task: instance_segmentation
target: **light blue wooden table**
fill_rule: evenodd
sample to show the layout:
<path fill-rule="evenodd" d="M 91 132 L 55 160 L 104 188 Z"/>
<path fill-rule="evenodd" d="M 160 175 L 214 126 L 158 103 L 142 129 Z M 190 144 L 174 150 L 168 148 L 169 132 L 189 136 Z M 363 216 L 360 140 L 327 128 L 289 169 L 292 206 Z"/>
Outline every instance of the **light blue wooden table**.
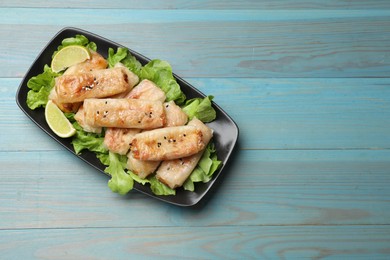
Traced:
<path fill-rule="evenodd" d="M 4 1 L 0 3 L 0 190 L 0 259 L 206 259 L 390 259 L 390 0 L 362 1 L 333 0 L 295 1 L 270 0 L 256 1 L 95 1 L 94 5 L 85 1 Z M 166 204 L 134 191 L 123 197 L 111 192 L 107 185 L 108 178 L 72 155 L 34 125 L 18 108 L 15 101 L 16 90 L 29 67 L 46 44 L 58 31 L 67 26 L 74 26 L 103 36 L 152 58 L 164 59 L 170 62 L 175 72 L 206 94 L 215 95 L 215 101 L 239 124 L 240 134 L 237 149 L 218 186 L 211 191 L 211 196 L 195 207 L 185 208 Z"/>

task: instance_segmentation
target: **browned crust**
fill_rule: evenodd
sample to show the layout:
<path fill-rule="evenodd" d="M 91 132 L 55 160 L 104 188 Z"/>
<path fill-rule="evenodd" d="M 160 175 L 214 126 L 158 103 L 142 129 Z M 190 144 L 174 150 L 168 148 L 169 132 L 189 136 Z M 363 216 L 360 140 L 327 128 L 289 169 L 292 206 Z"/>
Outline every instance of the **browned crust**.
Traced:
<path fill-rule="evenodd" d="M 188 128 L 180 128 L 187 130 L 182 133 L 173 132 L 169 133 L 155 130 L 153 138 L 149 138 L 149 136 L 140 134 L 135 136 L 131 144 L 131 151 L 134 158 L 141 160 L 169 160 L 189 156 L 198 152 L 204 149 L 205 145 L 202 139 L 203 135 L 201 130 L 194 127 Z"/>
<path fill-rule="evenodd" d="M 115 68 L 113 69 L 108 69 L 92 71 L 92 72 L 64 75 L 56 78 L 55 88 L 58 96 L 58 100 L 62 103 L 73 103 L 82 101 L 87 98 L 99 97 L 98 98 L 106 97 L 121 93 L 126 91 L 130 88 L 127 74 L 120 68 Z"/>

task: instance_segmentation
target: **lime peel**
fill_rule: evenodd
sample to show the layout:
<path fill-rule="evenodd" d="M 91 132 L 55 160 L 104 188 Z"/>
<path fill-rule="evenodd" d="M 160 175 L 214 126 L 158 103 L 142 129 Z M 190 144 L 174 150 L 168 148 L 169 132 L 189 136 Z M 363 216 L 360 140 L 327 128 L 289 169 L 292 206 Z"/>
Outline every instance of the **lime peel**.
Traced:
<path fill-rule="evenodd" d="M 76 130 L 71 123 L 65 116 L 64 114 L 58 107 L 55 103 L 50 100 L 49 100 L 45 108 L 45 118 L 48 125 L 53 132 L 58 136 L 62 138 L 67 138 L 73 136 L 76 132 Z"/>
<path fill-rule="evenodd" d="M 90 51 L 86 47 L 78 45 L 72 45 L 63 48 L 56 53 L 53 58 L 51 63 L 51 67 L 52 71 L 57 73 L 64 70 L 69 67 L 85 61 L 91 58 L 90 53 Z"/>

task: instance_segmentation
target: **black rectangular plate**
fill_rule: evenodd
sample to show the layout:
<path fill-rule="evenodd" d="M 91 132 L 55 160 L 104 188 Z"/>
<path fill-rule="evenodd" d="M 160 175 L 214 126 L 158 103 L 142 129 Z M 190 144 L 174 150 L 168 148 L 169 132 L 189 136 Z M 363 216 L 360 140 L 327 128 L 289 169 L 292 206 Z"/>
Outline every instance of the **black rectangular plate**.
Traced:
<path fill-rule="evenodd" d="M 44 109 L 40 108 L 33 110 L 29 109 L 26 103 L 27 94 L 29 90 L 27 86 L 27 81 L 32 77 L 42 73 L 45 64 L 50 64 L 52 55 L 64 38 L 74 37 L 77 34 L 81 34 L 87 37 L 91 41 L 97 44 L 99 53 L 107 59 L 108 48 L 112 48 L 115 50 L 119 47 L 125 47 L 95 34 L 76 28 L 67 27 L 58 32 L 37 57 L 23 79 L 16 94 L 16 101 L 21 110 L 38 126 L 45 132 L 71 152 L 104 174 L 105 166 L 97 159 L 95 154 L 89 151 L 85 151 L 78 155 L 75 154 L 71 142 L 71 138 L 65 139 L 59 137 L 54 134 L 48 126 L 45 120 Z M 214 173 L 213 178 L 207 183 L 196 183 L 195 192 L 186 191 L 181 188 L 177 189 L 176 195 L 162 196 L 158 196 L 153 194 L 148 185 L 141 185 L 137 183 L 134 184 L 134 189 L 150 196 L 169 203 L 180 206 L 191 206 L 196 204 L 203 198 L 213 185 L 217 179 L 222 173 L 232 153 L 238 138 L 239 130 L 236 124 L 218 105 L 213 102 L 213 106 L 217 113 L 217 119 L 207 125 L 214 130 L 214 142 L 216 146 L 218 159 L 222 161 L 223 165 L 218 171 Z M 198 97 L 205 97 L 205 95 L 181 78 L 174 74 L 175 78 L 188 99 Z M 129 49 L 130 52 L 144 65 L 151 60 L 138 53 Z"/>

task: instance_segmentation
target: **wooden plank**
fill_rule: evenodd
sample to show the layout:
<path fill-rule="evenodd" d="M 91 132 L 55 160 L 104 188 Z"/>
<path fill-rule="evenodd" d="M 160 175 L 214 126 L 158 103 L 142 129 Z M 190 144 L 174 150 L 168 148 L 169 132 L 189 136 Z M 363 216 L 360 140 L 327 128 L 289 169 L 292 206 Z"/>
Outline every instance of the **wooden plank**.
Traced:
<path fill-rule="evenodd" d="M 225 109 L 236 121 L 241 130 L 240 141 L 241 148 L 258 149 L 357 149 L 361 148 L 378 149 L 386 149 L 390 147 L 390 138 L 388 131 L 390 124 L 390 94 L 389 81 L 384 79 L 247 79 L 243 81 L 235 79 L 212 79 L 204 81 L 190 78 L 191 83 L 206 93 L 215 95 L 215 102 Z"/>
<path fill-rule="evenodd" d="M 191 226 L 282 225 L 333 225 L 348 224 L 359 225 L 390 224 L 390 173 L 390 150 L 314 151 L 275 150 L 271 151 L 251 150 L 240 150 L 234 154 L 224 173 L 205 199 L 197 207 L 187 208 L 173 206 L 153 199 L 134 191 L 123 197 L 111 192 L 107 186 L 108 178 L 66 151 L 38 152 L 0 152 L 0 160 L 2 180 L 0 184 L 1 229 L 42 228 L 121 227 Z M 141 217 L 142 212 L 149 212 Z"/>
<path fill-rule="evenodd" d="M 0 230 L 0 248 L 5 259 L 110 259 L 127 259 L 131 258 L 138 259 L 181 259 L 185 258 L 210 259 L 299 259 L 305 258 L 316 259 L 328 258 L 343 259 L 389 259 L 390 230 L 388 226 L 326 226 L 322 227 L 314 226 L 282 227 L 246 226 L 242 227 L 232 226 L 215 227 L 147 228 L 123 228 L 54 229 Z"/>
<path fill-rule="evenodd" d="M 218 10 L 223 9 L 255 9 L 262 10 L 267 9 L 271 10 L 280 9 L 336 9 L 375 9 L 390 8 L 389 2 L 385 0 L 375 0 L 368 2 L 364 0 L 357 0 L 353 1 L 343 0 L 332 0 L 326 1 L 318 0 L 304 1 L 266 0 L 258 1 L 254 0 L 230 1 L 205 0 L 201 1 L 175 0 L 156 0 L 147 2 L 135 0 L 126 1 L 118 0 L 113 0 L 109 2 L 101 0 L 93 1 L 93 6 L 89 3 L 75 0 L 61 1 L 56 0 L 48 2 L 43 0 L 31 2 L 26 2 L 22 0 L 11 1 L 5 0 L 0 3 L 0 7 L 7 7 L 52 8 L 102 8 L 111 9 L 115 8 L 140 9 L 214 9 Z"/>
<path fill-rule="evenodd" d="M 390 149 L 390 137 L 388 133 L 390 126 L 390 79 L 266 79 L 200 78 L 186 78 L 190 83 L 206 94 L 215 96 L 214 101 L 222 107 L 236 122 L 241 130 L 239 142 L 241 149 Z M 0 151 L 37 150 L 51 150 L 61 149 L 33 124 L 15 105 L 15 92 L 21 79 L 0 79 L 0 86 L 1 96 L 0 111 L 8 111 L 0 114 L 0 126 L 4 134 L 0 138 L 2 145 Z"/>
<path fill-rule="evenodd" d="M 389 62 L 390 40 L 390 13 L 387 9 L 370 11 L 362 10 L 332 10 L 328 11 L 280 10 L 273 12 L 250 10 L 163 10 L 135 10 L 117 9 L 111 10 L 101 9 L 95 10 L 92 17 L 88 9 L 46 9 L 22 8 L 3 8 L 0 18 L 0 77 L 19 77 L 24 74 L 35 58 L 57 31 L 66 26 L 75 26 L 94 32 L 137 51 L 151 58 L 158 58 L 168 60 L 178 74 L 184 77 L 388 77 L 390 69 Z M 20 17 L 31 17 L 27 25 Z M 53 21 L 47 26 L 47 20 Z M 14 35 L 11 42 L 9 35 Z M 104 22 L 99 17 L 105 17 Z M 85 20 L 86 15 L 91 19 Z"/>
<path fill-rule="evenodd" d="M 26 24 L 25 22 L 12 15 L 16 13 L 22 14 L 31 17 L 27 24 L 42 24 L 44 17 L 53 18 L 53 24 L 61 24 L 72 16 L 81 21 L 88 12 L 91 18 L 86 21 L 86 24 L 96 24 L 95 19 L 100 16 L 107 15 L 106 24 L 116 24 L 126 20 L 127 22 L 136 23 L 147 23 L 158 24 L 162 22 L 172 23 L 177 22 L 195 22 L 212 21 L 212 22 L 225 21 L 237 22 L 244 21 L 281 21 L 279 20 L 298 21 L 324 19 L 337 19 L 366 18 L 373 17 L 377 18 L 389 16 L 390 10 L 383 9 L 366 11 L 366 10 L 312 10 L 308 12 L 305 10 L 278 10 L 271 12 L 251 9 L 237 10 L 232 9 L 226 10 L 138 10 L 124 9 L 120 8 L 116 9 L 103 10 L 97 9 L 91 14 L 88 10 L 76 8 L 60 9 L 18 8 L 1 8 L 2 11 L 5 16 L 0 17 L 1 24 Z M 43 10 L 42 16 L 33 15 L 39 10 Z M 62 16 L 56 15 L 60 12 Z M 127 17 L 128 13 L 132 15 Z"/>

